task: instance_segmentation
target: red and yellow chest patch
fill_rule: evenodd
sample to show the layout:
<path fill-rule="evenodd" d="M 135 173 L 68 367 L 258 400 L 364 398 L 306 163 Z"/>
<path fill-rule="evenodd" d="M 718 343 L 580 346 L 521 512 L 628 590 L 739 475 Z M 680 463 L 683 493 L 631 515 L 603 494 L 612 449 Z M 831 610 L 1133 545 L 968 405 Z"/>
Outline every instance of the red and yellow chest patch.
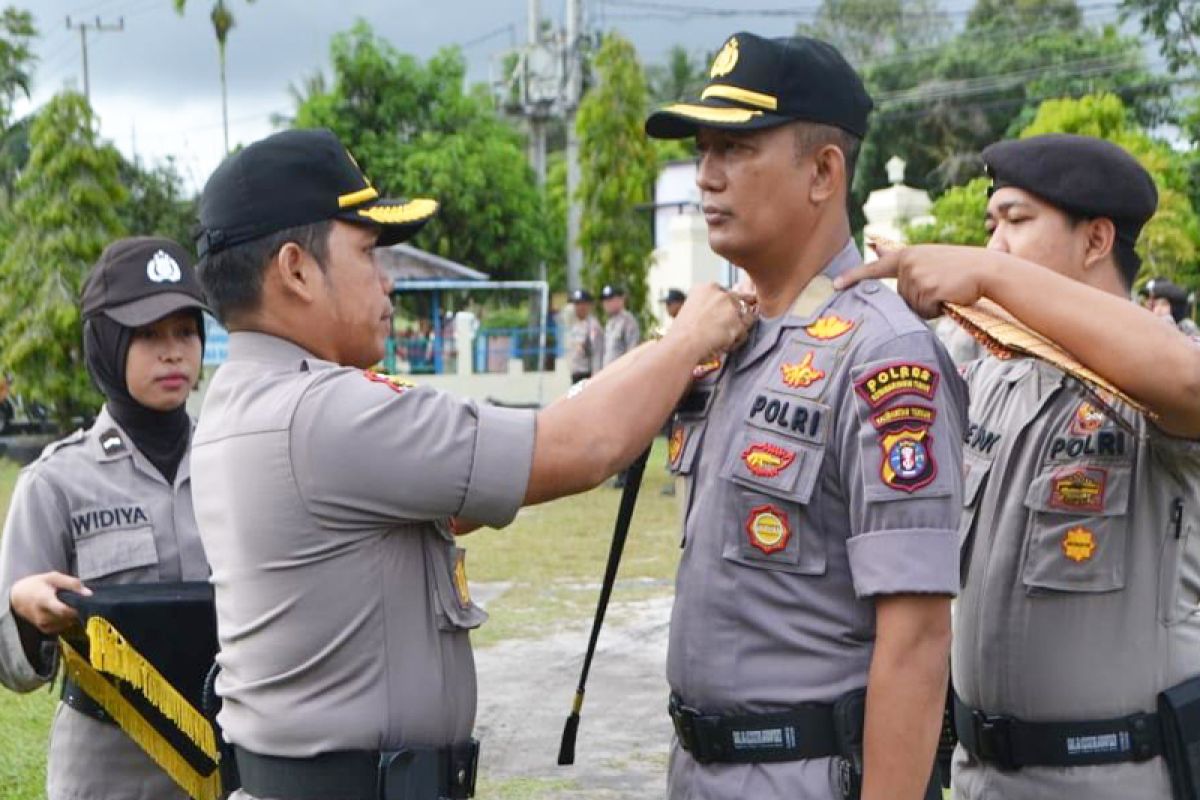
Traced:
<path fill-rule="evenodd" d="M 1051 480 L 1049 506 L 1069 511 L 1103 511 L 1107 473 L 1104 469 L 1087 467 L 1061 469 Z"/>
<path fill-rule="evenodd" d="M 397 393 L 402 394 L 407 391 L 417 387 L 415 383 L 399 376 L 373 372 L 369 370 L 365 370 L 362 374 L 369 380 L 373 382 L 383 384 Z"/>
<path fill-rule="evenodd" d="M 795 453 L 780 446 L 763 442 L 750 444 L 741 454 L 741 458 L 751 473 L 757 476 L 771 478 L 775 477 L 788 468 L 795 460 Z"/>
<path fill-rule="evenodd" d="M 800 362 L 792 363 L 784 363 L 780 365 L 782 380 L 785 385 L 792 388 L 806 388 L 823 379 L 827 373 L 814 366 L 815 353 L 811 350 L 804 355 Z"/>
<path fill-rule="evenodd" d="M 1080 526 L 1068 530 L 1064 535 L 1062 542 L 1062 548 L 1065 556 L 1072 561 L 1079 563 L 1090 560 L 1093 556 L 1097 547 L 1095 536 L 1091 530 Z"/>
<path fill-rule="evenodd" d="M 1071 434 L 1078 436 L 1086 436 L 1098 432 L 1106 424 L 1106 417 L 1104 412 L 1089 402 L 1082 402 L 1072 416 L 1069 428 Z"/>
<path fill-rule="evenodd" d="M 745 526 L 751 545 L 768 555 L 785 549 L 791 534 L 787 513 L 773 505 L 767 504 L 751 508 Z"/>
<path fill-rule="evenodd" d="M 458 601 L 463 608 L 469 607 L 472 602 L 470 594 L 465 562 L 466 552 L 460 549 L 456 554 L 456 560 L 453 575 L 453 580 L 456 591 Z"/>
<path fill-rule="evenodd" d="M 805 328 L 806 333 L 811 337 L 818 340 L 831 340 L 839 338 L 853 329 L 855 322 L 843 318 L 835 314 L 830 314 L 820 318 Z"/>

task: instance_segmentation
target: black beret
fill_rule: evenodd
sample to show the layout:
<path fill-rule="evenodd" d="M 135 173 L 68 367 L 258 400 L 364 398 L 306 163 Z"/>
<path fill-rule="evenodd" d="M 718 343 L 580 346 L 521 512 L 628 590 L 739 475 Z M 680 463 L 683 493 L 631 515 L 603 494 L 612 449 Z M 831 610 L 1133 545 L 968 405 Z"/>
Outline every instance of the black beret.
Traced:
<path fill-rule="evenodd" d="M 866 134 L 868 117 L 873 104 L 860 78 L 835 47 L 825 42 L 802 36 L 769 39 L 741 31 L 728 38 L 710 67 L 710 79 L 697 100 L 669 105 L 651 114 L 644 127 L 649 136 L 664 139 L 683 138 L 694 135 L 699 127 L 739 130 L 764 129 L 800 120 L 837 126 L 862 139 Z"/>
<path fill-rule="evenodd" d="M 681 290 L 677 288 L 670 288 L 667 292 L 663 299 L 663 303 L 682 303 L 686 301 L 686 294 Z"/>
<path fill-rule="evenodd" d="M 593 302 L 593 297 L 586 289 L 576 289 L 569 294 L 569 302 L 573 303 L 586 302 Z"/>
<path fill-rule="evenodd" d="M 1049 134 L 1023 139 L 998 142 L 984 149 L 982 155 L 995 190 L 1009 185 L 1025 190 L 1068 213 L 1088 218 L 1104 217 L 1113 220 L 1121 243 L 1132 249 L 1142 228 L 1153 215 L 1157 206 L 1157 189 L 1149 173 L 1126 151 L 1113 143 L 1093 137 L 1064 134 Z"/>

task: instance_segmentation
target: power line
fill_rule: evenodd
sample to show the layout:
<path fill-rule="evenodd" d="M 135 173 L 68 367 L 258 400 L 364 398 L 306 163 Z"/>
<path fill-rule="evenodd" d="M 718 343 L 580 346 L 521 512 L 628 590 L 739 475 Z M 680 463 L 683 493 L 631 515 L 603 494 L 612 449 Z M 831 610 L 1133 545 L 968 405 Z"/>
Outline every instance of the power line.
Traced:
<path fill-rule="evenodd" d="M 87 32 L 91 30 L 97 32 L 120 32 L 124 30 L 124 19 L 120 18 L 116 24 L 105 24 L 98 15 L 93 23 L 82 22 L 73 24 L 69 15 L 66 19 L 66 29 L 78 29 L 80 34 L 85 98 L 90 102 L 90 86 L 87 49 Z"/>

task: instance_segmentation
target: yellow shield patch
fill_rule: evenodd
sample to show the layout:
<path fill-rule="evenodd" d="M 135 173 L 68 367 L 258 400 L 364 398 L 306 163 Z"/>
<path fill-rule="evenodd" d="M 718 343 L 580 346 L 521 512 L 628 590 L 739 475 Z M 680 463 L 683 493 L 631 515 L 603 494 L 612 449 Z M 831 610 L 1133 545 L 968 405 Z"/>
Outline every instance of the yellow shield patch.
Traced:
<path fill-rule="evenodd" d="M 1090 560 L 1094 555 L 1097 545 L 1095 537 L 1092 531 L 1083 527 L 1070 528 L 1066 533 L 1062 541 L 1062 548 L 1065 556 L 1069 559 L 1078 563 Z"/>

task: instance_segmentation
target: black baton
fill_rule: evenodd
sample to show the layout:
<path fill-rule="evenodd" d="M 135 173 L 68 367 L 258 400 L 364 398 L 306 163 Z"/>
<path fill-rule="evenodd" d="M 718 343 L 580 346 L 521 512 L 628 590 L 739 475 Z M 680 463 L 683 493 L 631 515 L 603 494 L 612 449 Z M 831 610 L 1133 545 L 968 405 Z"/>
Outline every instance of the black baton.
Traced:
<path fill-rule="evenodd" d="M 561 741 L 558 762 L 559 766 L 574 764 L 576 739 L 589 671 L 617 573 L 650 450 L 648 447 L 628 468 L 621 498 L 603 581 L 580 678 L 574 699 L 572 710 L 566 721 Z"/>

